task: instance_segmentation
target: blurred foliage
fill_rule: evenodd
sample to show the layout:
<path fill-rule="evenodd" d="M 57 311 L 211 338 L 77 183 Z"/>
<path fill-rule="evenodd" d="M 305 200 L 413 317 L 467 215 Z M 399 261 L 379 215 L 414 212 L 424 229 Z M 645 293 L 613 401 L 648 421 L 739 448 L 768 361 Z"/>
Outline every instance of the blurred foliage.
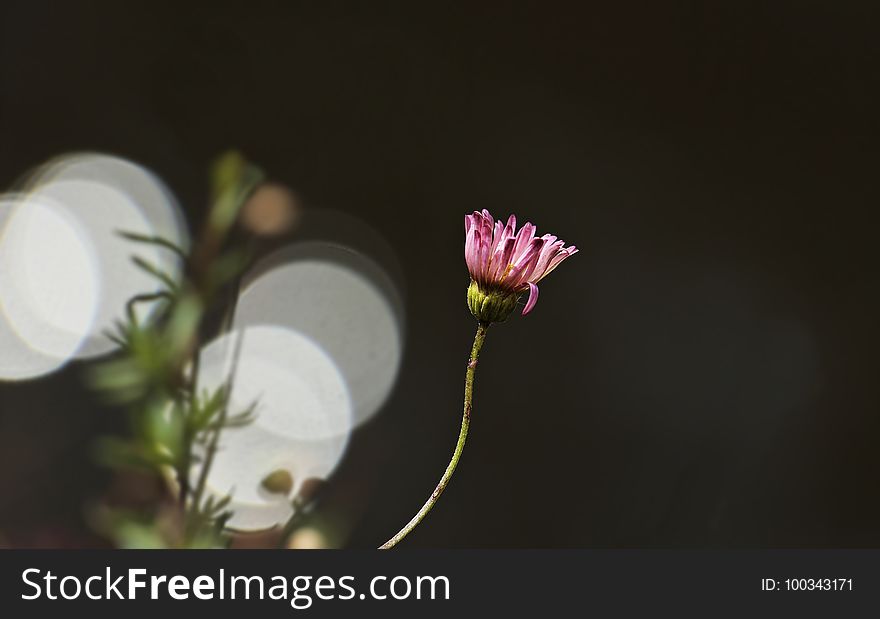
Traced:
<path fill-rule="evenodd" d="M 94 368 L 90 381 L 108 402 L 123 407 L 129 415 L 129 436 L 104 437 L 97 442 L 96 456 L 105 464 L 118 470 L 132 468 L 148 471 L 166 480 L 174 500 L 159 502 L 150 509 L 133 511 L 102 506 L 96 513 L 96 526 L 122 548 L 226 547 L 230 542 L 223 528 L 231 514 L 228 509 L 232 497 L 205 496 L 206 481 L 223 430 L 252 422 L 256 402 L 242 411 L 228 411 L 231 376 L 218 389 L 200 389 L 197 384 L 199 348 L 206 331 L 206 311 L 217 305 L 223 292 L 235 287 L 251 256 L 241 240 L 231 240 L 231 233 L 243 204 L 263 180 L 263 173 L 234 151 L 219 158 L 212 167 L 211 190 L 212 203 L 205 225 L 190 252 L 162 238 L 119 232 L 134 245 L 147 244 L 171 253 L 181 261 L 182 281 L 135 254 L 133 264 L 157 280 L 157 290 L 134 297 L 127 304 L 126 319 L 117 323 L 114 332 L 108 334 L 120 347 L 120 354 Z M 139 307 L 149 303 L 151 319 L 139 318 Z"/>

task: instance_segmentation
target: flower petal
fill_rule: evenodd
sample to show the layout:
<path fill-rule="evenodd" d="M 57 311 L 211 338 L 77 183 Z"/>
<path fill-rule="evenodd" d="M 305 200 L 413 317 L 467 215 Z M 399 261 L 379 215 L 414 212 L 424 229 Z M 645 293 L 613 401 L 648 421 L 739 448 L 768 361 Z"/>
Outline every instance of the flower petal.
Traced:
<path fill-rule="evenodd" d="M 465 245 L 465 256 L 467 267 L 473 279 L 478 275 L 479 262 L 478 262 L 480 239 L 480 233 L 478 229 L 472 228 L 468 234 Z"/>
<path fill-rule="evenodd" d="M 527 302 L 522 312 L 523 317 L 524 316 L 531 312 L 537 302 L 539 293 L 538 286 L 535 284 L 530 282 L 528 283 L 529 289 L 529 297 Z"/>
<path fill-rule="evenodd" d="M 536 238 L 536 227 L 529 221 L 518 230 L 516 216 L 512 213 L 506 221 L 495 219 L 486 208 L 465 216 L 465 258 L 471 277 L 475 282 L 511 293 L 523 291 L 528 285 L 530 297 L 523 314 L 529 313 L 536 302 L 538 293 L 537 284 L 563 261 L 578 251 L 574 246 L 565 247 L 564 242 L 554 235 L 548 234 Z"/>
<path fill-rule="evenodd" d="M 496 258 L 493 264 L 493 268 L 491 274 L 492 281 L 497 281 L 501 279 L 511 262 L 516 239 L 511 237 L 512 238 L 507 238 L 500 253 L 496 254 Z"/>
<path fill-rule="evenodd" d="M 488 222 L 484 221 L 479 240 L 478 269 L 480 276 L 483 281 L 488 281 L 488 269 L 490 254 L 490 248 L 492 236 L 491 226 L 488 225 Z"/>
<path fill-rule="evenodd" d="M 512 261 L 516 261 L 527 249 L 534 238 L 535 232 L 535 226 L 528 221 L 520 230 L 517 236 L 517 242 L 514 249 Z"/>
<path fill-rule="evenodd" d="M 544 244 L 544 240 L 540 238 L 532 239 L 528 249 L 516 260 L 514 267 L 511 271 L 508 278 L 504 282 L 505 286 L 515 289 L 519 289 L 527 282 L 529 277 L 534 270 Z"/>
<path fill-rule="evenodd" d="M 547 266 L 541 278 L 545 277 L 567 258 L 578 252 L 578 250 L 575 246 L 571 246 L 558 252 L 551 260 Z"/>
<path fill-rule="evenodd" d="M 564 242 L 560 240 L 555 240 L 557 237 L 549 236 L 554 240 L 547 244 L 542 251 L 536 266 L 529 279 L 537 283 L 545 276 L 548 271 L 548 266 L 551 262 L 553 258 L 557 256 L 564 246 Z"/>
<path fill-rule="evenodd" d="M 507 223 L 504 230 L 504 234 L 505 240 L 515 235 L 516 223 L 516 218 L 515 214 L 511 214 L 508 219 Z"/>

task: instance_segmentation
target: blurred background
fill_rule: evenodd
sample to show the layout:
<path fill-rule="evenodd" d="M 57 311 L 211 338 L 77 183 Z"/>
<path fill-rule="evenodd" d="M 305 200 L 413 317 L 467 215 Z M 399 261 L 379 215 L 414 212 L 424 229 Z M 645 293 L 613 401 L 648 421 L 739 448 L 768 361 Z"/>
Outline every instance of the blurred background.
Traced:
<path fill-rule="evenodd" d="M 82 384 L 88 360 L 109 352 L 95 339 L 103 308 L 80 300 L 131 286 L 118 247 L 77 245 L 79 225 L 52 205 L 95 215 L 89 204 L 126 204 L 128 220 L 189 237 L 206 216 L 209 162 L 232 146 L 266 171 L 275 190 L 261 211 L 271 226 L 278 201 L 287 236 L 264 247 L 238 318 L 255 329 L 254 358 L 269 349 L 283 357 L 264 372 L 258 358 L 249 375 L 278 402 L 302 401 L 308 423 L 287 427 L 284 414 L 234 450 L 215 484 L 230 485 L 276 440 L 321 443 L 291 466 L 309 466 L 328 481 L 302 544 L 374 548 L 406 522 L 430 493 L 447 462 L 458 432 L 464 371 L 475 324 L 465 305 L 463 213 L 485 207 L 501 218 L 512 212 L 582 249 L 544 282 L 535 312 L 492 328 L 480 360 L 469 444 L 448 492 L 405 544 L 416 547 L 880 547 L 880 396 L 876 225 L 880 56 L 873 3 L 775 2 L 379 3 L 250 3 L 66 2 L 5 0 L 0 6 L 0 182 L 11 204 L 23 186 L 41 196 L 45 218 L 34 226 L 8 215 L 1 254 L 24 262 L 0 271 L 6 322 L 0 333 L 0 545 L 57 547 L 101 545 L 88 523 L 88 506 L 120 483 L 93 462 L 91 447 L 96 436 L 125 430 L 118 413 Z M 54 325 L 81 335 L 46 339 L 30 305 L 16 304 L 15 288 L 29 289 Z M 52 264 L 85 276 L 33 292 Z M 257 495 L 247 498 L 252 526 L 275 517 Z M 314 421 L 325 408 L 335 415 L 326 427 Z"/>

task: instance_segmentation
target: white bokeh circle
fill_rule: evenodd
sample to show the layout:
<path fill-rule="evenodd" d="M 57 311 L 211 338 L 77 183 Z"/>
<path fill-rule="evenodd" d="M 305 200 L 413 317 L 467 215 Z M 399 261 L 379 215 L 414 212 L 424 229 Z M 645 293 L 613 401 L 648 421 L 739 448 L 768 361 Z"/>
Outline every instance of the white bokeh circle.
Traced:
<path fill-rule="evenodd" d="M 137 243 L 120 236 L 121 231 L 165 239 L 185 249 L 190 241 L 178 204 L 159 178 L 144 168 L 121 158 L 100 154 L 80 153 L 57 157 L 32 174 L 22 192 L 0 197 L 0 331 L 0 380 L 19 380 L 38 377 L 60 368 L 71 359 L 91 358 L 111 352 L 116 345 L 107 335 L 125 315 L 126 304 L 133 296 L 156 292 L 164 285 L 131 262 L 135 255 L 178 280 L 183 266 L 175 253 L 151 244 Z M 139 319 L 148 318 L 159 304 L 154 302 L 137 305 Z"/>
<path fill-rule="evenodd" d="M 59 368 L 77 353 L 94 324 L 101 284 L 98 268 L 98 260 L 85 230 L 78 220 L 57 203 L 47 197 L 23 196 L 0 197 L 0 291 L 0 380 L 19 380 L 39 377 Z"/>
<path fill-rule="evenodd" d="M 255 422 L 240 428 L 229 428 L 222 432 L 218 451 L 207 479 L 208 490 L 219 497 L 231 495 L 233 516 L 228 526 L 241 530 L 260 530 L 284 522 L 292 512 L 291 501 L 306 480 L 313 478 L 324 479 L 334 470 L 344 453 L 352 426 L 351 404 L 345 382 L 334 364 L 319 347 L 301 334 L 276 326 L 253 326 L 227 333 L 204 347 L 200 356 L 197 383 L 200 390 L 213 390 L 232 379 L 228 412 L 233 414 L 257 402 Z M 286 470 L 295 481 L 290 496 L 271 495 L 261 485 L 263 478 L 278 470 Z"/>
<path fill-rule="evenodd" d="M 322 348 L 338 368 L 344 378 L 351 396 L 355 426 L 365 422 L 380 409 L 394 386 L 403 354 L 402 321 L 389 296 L 390 282 L 378 265 L 362 254 L 332 243 L 308 242 L 287 247 L 266 258 L 255 267 L 245 283 L 236 309 L 235 324 L 239 327 L 251 325 L 278 325 L 301 334 Z"/>

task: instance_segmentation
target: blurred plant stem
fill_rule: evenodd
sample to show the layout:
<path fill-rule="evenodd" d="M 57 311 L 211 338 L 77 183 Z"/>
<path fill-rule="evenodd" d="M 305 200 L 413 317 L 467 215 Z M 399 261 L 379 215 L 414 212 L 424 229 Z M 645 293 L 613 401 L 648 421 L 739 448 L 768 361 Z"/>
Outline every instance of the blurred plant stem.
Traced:
<path fill-rule="evenodd" d="M 211 207 L 204 225 L 190 252 L 164 239 L 121 232 L 122 237 L 175 253 L 183 263 L 183 282 L 134 255 L 133 263 L 159 280 L 160 291 L 138 295 L 127 303 L 127 322 L 120 322 L 111 337 L 121 345 L 122 355 L 97 367 L 92 381 L 112 402 L 125 405 L 130 413 L 133 434 L 129 439 L 107 438 L 102 442 L 100 454 L 113 467 L 135 466 L 162 475 L 164 470 L 173 469 L 177 487 L 181 534 L 171 545 L 201 546 L 218 544 L 228 513 L 224 510 L 230 499 L 204 499 L 206 483 L 222 429 L 250 423 L 254 407 L 230 416 L 228 409 L 234 371 L 217 390 L 200 392 L 198 385 L 200 340 L 206 328 L 206 316 L 227 291 L 231 298 L 221 330 L 230 330 L 240 276 L 249 262 L 250 251 L 244 242 L 229 242 L 241 207 L 263 179 L 262 173 L 233 151 L 220 157 L 212 167 Z M 157 319 L 141 322 L 135 308 L 141 303 L 161 303 L 165 306 Z M 118 530 L 141 530 L 144 525 L 122 518 Z M 199 467 L 194 488 L 191 482 L 195 467 Z"/>
<path fill-rule="evenodd" d="M 394 547 L 408 535 L 426 516 L 434 506 L 448 485 L 457 466 L 464 448 L 469 428 L 472 406 L 474 378 L 480 352 L 484 342 L 489 326 L 489 322 L 480 322 L 477 328 L 466 372 L 463 413 L 459 436 L 451 459 L 437 486 L 423 506 L 416 514 L 403 528 L 380 547 L 380 549 L 389 549 Z"/>

